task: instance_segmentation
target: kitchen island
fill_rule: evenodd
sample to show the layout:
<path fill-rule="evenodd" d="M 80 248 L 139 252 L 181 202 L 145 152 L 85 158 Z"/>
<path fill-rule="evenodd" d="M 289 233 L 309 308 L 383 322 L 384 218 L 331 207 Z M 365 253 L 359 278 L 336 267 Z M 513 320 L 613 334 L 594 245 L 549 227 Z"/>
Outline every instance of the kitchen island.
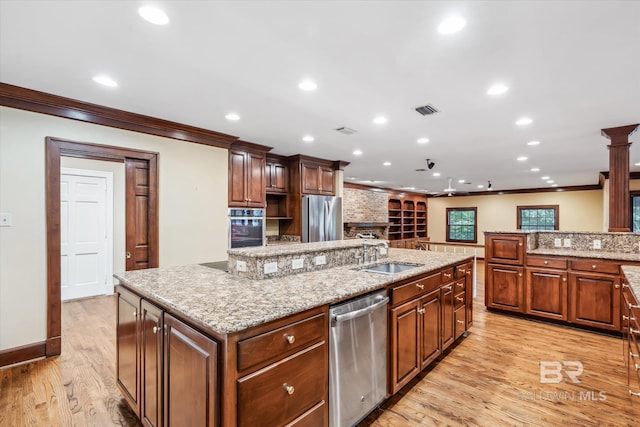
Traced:
<path fill-rule="evenodd" d="M 416 268 L 393 274 L 377 274 L 360 271 L 365 266 L 353 264 L 262 280 L 250 279 L 197 265 L 134 271 L 116 275 L 122 285 L 118 287 L 118 385 L 130 406 L 148 425 L 188 424 L 233 426 L 238 425 L 327 425 L 328 377 L 328 305 L 381 289 L 388 289 L 391 302 L 389 310 L 389 394 L 394 393 L 422 370 L 471 325 L 473 256 L 459 254 L 448 254 L 389 248 L 388 257 L 375 263 L 398 262 L 414 264 Z M 436 295 L 435 311 L 426 311 L 427 295 Z M 437 348 L 426 353 L 421 350 L 426 341 L 437 343 Z M 269 249 L 275 251 L 292 249 L 284 245 Z M 430 312 L 438 315 L 422 322 Z M 304 250 L 305 244 L 292 245 Z M 435 340 L 428 330 L 436 332 Z"/>

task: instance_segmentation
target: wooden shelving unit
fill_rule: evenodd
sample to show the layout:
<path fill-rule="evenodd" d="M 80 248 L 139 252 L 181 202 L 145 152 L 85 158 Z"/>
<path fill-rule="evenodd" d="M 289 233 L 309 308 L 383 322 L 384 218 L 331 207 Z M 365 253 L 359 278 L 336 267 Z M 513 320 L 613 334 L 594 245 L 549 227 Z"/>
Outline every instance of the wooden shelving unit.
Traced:
<path fill-rule="evenodd" d="M 389 227 L 388 238 L 391 241 L 412 240 L 416 238 L 427 238 L 427 228 L 428 224 L 427 217 L 427 202 L 426 198 L 418 196 L 396 195 L 390 195 L 388 202 L 388 217 L 390 225 Z M 395 242 L 399 244 L 403 242 Z"/>

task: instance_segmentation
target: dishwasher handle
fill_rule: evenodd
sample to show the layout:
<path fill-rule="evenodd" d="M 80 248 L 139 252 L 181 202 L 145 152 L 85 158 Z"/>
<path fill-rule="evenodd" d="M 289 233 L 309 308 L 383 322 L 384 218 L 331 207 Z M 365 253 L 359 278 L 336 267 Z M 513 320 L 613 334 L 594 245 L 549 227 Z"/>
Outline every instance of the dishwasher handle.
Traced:
<path fill-rule="evenodd" d="M 389 297 L 384 297 L 383 299 L 376 303 L 367 307 L 341 315 L 334 316 L 332 319 L 332 327 L 334 323 L 341 323 L 345 321 L 360 317 L 373 311 L 383 306 L 388 304 L 389 301 Z"/>

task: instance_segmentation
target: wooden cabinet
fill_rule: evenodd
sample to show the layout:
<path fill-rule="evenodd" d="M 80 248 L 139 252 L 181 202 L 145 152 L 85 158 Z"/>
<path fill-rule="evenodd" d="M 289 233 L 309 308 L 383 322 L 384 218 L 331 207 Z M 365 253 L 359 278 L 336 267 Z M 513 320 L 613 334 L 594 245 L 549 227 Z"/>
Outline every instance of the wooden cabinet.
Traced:
<path fill-rule="evenodd" d="M 388 219 L 390 224 L 388 234 L 388 239 L 393 243 L 394 240 L 403 240 L 404 242 L 415 242 L 415 238 L 427 239 L 427 202 L 425 197 L 409 196 L 403 194 L 401 195 L 391 195 L 388 200 Z M 402 247 L 407 247 L 406 243 Z"/>
<path fill-rule="evenodd" d="M 534 268 L 527 267 L 525 285 L 525 313 L 538 316 L 561 320 L 567 320 L 567 279 L 568 276 L 566 271 L 558 270 Z"/>
<path fill-rule="evenodd" d="M 217 343 L 144 299 L 118 285 L 116 293 L 118 297 L 116 335 L 117 349 L 117 384 L 128 404 L 145 426 L 197 425 L 214 427 L 219 425 L 218 363 Z"/>
<path fill-rule="evenodd" d="M 116 291 L 117 297 L 116 330 L 116 350 L 117 354 L 116 377 L 116 383 L 127 403 L 136 414 L 140 414 L 140 362 L 140 346 L 138 317 L 140 310 L 140 297 L 119 286 Z"/>
<path fill-rule="evenodd" d="M 486 263 L 492 263 L 512 265 L 523 265 L 524 261 L 526 240 L 526 235 L 522 234 L 499 234 L 485 233 L 485 259 Z"/>
<path fill-rule="evenodd" d="M 164 419 L 167 426 L 189 425 L 194 426 L 219 426 L 218 377 L 218 347 L 217 343 L 169 314 L 165 314 L 164 377 Z"/>
<path fill-rule="evenodd" d="M 472 302 L 474 298 L 473 296 L 474 288 L 474 262 L 470 262 L 465 264 L 460 265 L 455 268 L 456 288 L 456 292 L 460 291 L 459 287 L 463 285 L 465 293 L 465 313 L 464 317 L 465 323 L 465 329 L 467 330 L 473 325 L 473 306 Z M 457 324 L 455 328 L 459 328 Z"/>
<path fill-rule="evenodd" d="M 454 305 L 455 303 L 454 298 L 453 285 L 449 284 L 442 287 L 440 291 L 441 293 L 441 335 L 441 345 L 443 351 L 451 345 L 454 341 L 454 330 L 455 326 L 454 311 Z"/>
<path fill-rule="evenodd" d="M 266 185 L 266 193 L 288 193 L 288 183 L 289 177 L 288 166 L 285 161 L 273 157 L 267 156 L 266 159 L 265 171 Z"/>
<path fill-rule="evenodd" d="M 330 166 L 308 161 L 302 161 L 301 164 L 302 188 L 302 194 L 335 195 L 334 182 L 334 169 Z"/>
<path fill-rule="evenodd" d="M 620 308 L 621 292 L 620 277 L 616 275 L 606 275 L 595 273 L 572 272 L 569 276 L 569 322 L 597 328 L 618 331 L 621 327 L 621 313 Z"/>
<path fill-rule="evenodd" d="M 523 277 L 524 268 L 518 266 L 494 264 L 486 263 L 485 281 L 486 285 L 485 292 L 485 303 L 487 307 L 519 312 L 524 312 Z"/>
<path fill-rule="evenodd" d="M 637 299 L 628 284 L 624 283 L 622 290 L 622 306 L 623 356 L 625 359 L 625 365 L 627 369 L 627 382 L 629 395 L 640 399 L 640 305 Z"/>
<path fill-rule="evenodd" d="M 419 342 L 421 343 L 420 355 L 421 369 L 425 368 L 441 354 L 442 350 L 442 346 L 440 340 L 441 320 L 442 304 L 439 289 L 428 294 L 420 299 L 420 306 L 421 334 Z"/>
<path fill-rule="evenodd" d="M 391 367 L 392 371 L 391 375 L 390 394 L 394 394 L 420 372 L 421 368 L 420 342 L 421 336 L 421 323 L 420 315 L 421 305 L 419 299 L 418 298 L 391 309 Z"/>
<path fill-rule="evenodd" d="M 265 161 L 265 152 L 260 152 L 246 151 L 238 149 L 229 149 L 229 188 L 228 205 L 231 207 L 264 207 L 266 198 Z"/>

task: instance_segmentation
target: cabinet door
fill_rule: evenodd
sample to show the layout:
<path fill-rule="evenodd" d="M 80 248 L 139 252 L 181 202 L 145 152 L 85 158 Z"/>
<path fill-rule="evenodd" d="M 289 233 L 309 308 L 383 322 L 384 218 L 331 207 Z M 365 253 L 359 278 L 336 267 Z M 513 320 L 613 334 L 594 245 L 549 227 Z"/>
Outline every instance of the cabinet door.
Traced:
<path fill-rule="evenodd" d="M 392 309 L 391 310 L 391 356 L 392 380 L 390 386 L 390 394 L 394 394 L 414 377 L 421 370 L 419 336 L 420 338 L 420 315 L 418 311 L 420 307 L 419 299 L 416 299 Z"/>
<path fill-rule="evenodd" d="M 486 261 L 488 263 L 495 263 L 515 265 L 523 265 L 524 261 L 525 246 L 525 235 L 486 235 L 485 249 Z"/>
<path fill-rule="evenodd" d="M 131 409 L 138 415 L 140 414 L 140 383 L 139 360 L 140 353 L 139 326 L 138 318 L 140 307 L 140 298 L 134 294 L 119 286 L 117 288 L 117 323 L 116 327 L 117 359 L 116 374 L 118 387 Z"/>
<path fill-rule="evenodd" d="M 247 160 L 246 162 L 247 153 L 240 151 L 230 150 L 229 155 L 229 189 L 228 202 L 229 206 L 243 207 L 247 206 L 247 191 L 246 187 L 247 183 Z"/>
<path fill-rule="evenodd" d="M 288 168 L 284 165 L 279 163 L 269 162 L 266 165 L 266 188 L 267 192 L 276 193 L 286 193 L 288 188 Z"/>
<path fill-rule="evenodd" d="M 465 319 L 466 310 L 464 305 L 455 310 L 454 316 L 455 320 L 455 330 L 454 339 L 457 340 L 461 336 L 462 336 L 466 329 L 465 326 L 466 322 Z"/>
<path fill-rule="evenodd" d="M 332 168 L 324 166 L 319 167 L 320 184 L 319 193 L 327 195 L 334 195 L 334 172 Z"/>
<path fill-rule="evenodd" d="M 162 426 L 162 369 L 163 339 L 163 327 L 162 310 L 142 299 L 141 306 L 141 407 L 140 419 L 145 426 L 154 427 Z"/>
<path fill-rule="evenodd" d="M 302 194 L 318 194 L 320 187 L 320 178 L 319 169 L 317 165 L 306 163 L 301 163 L 302 181 Z"/>
<path fill-rule="evenodd" d="M 247 206 L 252 207 L 264 207 L 265 205 L 266 192 L 265 171 L 265 157 L 263 154 L 255 153 L 247 153 L 247 190 L 246 194 L 247 200 Z"/>
<path fill-rule="evenodd" d="M 454 296 L 453 285 L 448 285 L 441 288 L 441 312 L 442 318 L 441 322 L 442 340 L 442 351 L 443 351 L 454 342 L 454 326 L 455 322 L 454 315 Z"/>
<path fill-rule="evenodd" d="M 485 278 L 485 303 L 487 307 L 496 308 L 518 312 L 524 312 L 523 301 L 523 267 L 487 264 Z"/>
<path fill-rule="evenodd" d="M 531 268 L 526 269 L 527 278 L 525 288 L 525 313 L 560 320 L 567 320 L 567 273 L 563 271 L 548 270 Z"/>
<path fill-rule="evenodd" d="M 420 302 L 421 312 L 420 310 L 421 318 L 421 368 L 422 370 L 441 354 L 440 337 L 441 311 L 440 290 L 438 289 L 422 298 Z"/>
<path fill-rule="evenodd" d="M 619 276 L 591 274 L 587 273 L 572 273 L 568 276 L 570 281 L 569 298 L 569 321 L 571 322 L 598 328 L 619 331 L 621 318 L 620 310 L 621 294 Z"/>
<path fill-rule="evenodd" d="M 164 318 L 165 327 L 164 376 L 164 416 L 165 424 L 169 426 L 217 426 L 219 422 L 218 375 L 218 346 L 216 342 L 198 332 L 179 320 L 165 313 Z"/>

